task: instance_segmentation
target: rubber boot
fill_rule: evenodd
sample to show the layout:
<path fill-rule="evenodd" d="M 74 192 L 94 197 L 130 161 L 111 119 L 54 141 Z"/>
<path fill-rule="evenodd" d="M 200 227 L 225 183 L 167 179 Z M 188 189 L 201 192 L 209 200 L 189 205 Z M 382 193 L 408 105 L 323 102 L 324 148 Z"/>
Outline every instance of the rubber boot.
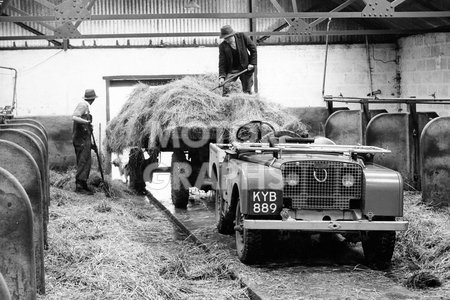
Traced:
<path fill-rule="evenodd" d="M 93 195 L 95 193 L 88 187 L 86 182 L 83 182 L 77 181 L 76 184 L 75 192 L 81 194 L 89 195 Z"/>

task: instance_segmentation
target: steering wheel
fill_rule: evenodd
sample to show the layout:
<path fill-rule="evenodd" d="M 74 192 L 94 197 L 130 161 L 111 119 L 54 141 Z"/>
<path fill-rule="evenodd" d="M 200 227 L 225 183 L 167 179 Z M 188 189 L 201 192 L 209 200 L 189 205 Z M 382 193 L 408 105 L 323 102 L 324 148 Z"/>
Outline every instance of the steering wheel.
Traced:
<path fill-rule="evenodd" d="M 264 121 L 255 120 L 247 123 L 239 127 L 237 131 L 236 132 L 236 139 L 240 142 L 245 142 L 249 141 L 256 142 L 260 142 L 262 138 L 262 129 L 263 125 L 266 125 L 274 134 L 276 131 L 272 124 L 269 123 Z"/>

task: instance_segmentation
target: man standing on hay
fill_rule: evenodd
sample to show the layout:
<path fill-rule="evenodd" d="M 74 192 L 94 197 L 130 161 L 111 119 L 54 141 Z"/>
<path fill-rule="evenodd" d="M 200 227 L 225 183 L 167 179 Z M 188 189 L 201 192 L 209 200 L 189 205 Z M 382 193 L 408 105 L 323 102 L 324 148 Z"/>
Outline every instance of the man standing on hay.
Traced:
<path fill-rule="evenodd" d="M 93 190 L 87 185 L 87 180 L 88 180 L 91 167 L 91 149 L 96 151 L 95 146 L 91 144 L 91 135 L 93 130 L 92 123 L 92 115 L 90 114 L 89 107 L 97 97 L 93 89 L 87 89 L 83 98 L 85 100 L 78 103 L 72 116 L 73 122 L 73 130 L 72 139 L 75 150 L 77 166 L 76 179 L 76 187 L 75 192 L 90 195 L 94 194 Z"/>
<path fill-rule="evenodd" d="M 219 46 L 219 85 L 223 87 L 223 96 L 227 96 L 230 92 L 230 86 L 239 76 L 242 86 L 242 91 L 251 95 L 253 83 L 253 75 L 255 67 L 257 63 L 257 51 L 256 44 L 247 36 L 243 33 L 234 31 L 230 25 L 226 25 L 221 28 L 220 38 L 225 39 Z M 238 76 L 236 75 L 245 70 L 247 71 Z"/>

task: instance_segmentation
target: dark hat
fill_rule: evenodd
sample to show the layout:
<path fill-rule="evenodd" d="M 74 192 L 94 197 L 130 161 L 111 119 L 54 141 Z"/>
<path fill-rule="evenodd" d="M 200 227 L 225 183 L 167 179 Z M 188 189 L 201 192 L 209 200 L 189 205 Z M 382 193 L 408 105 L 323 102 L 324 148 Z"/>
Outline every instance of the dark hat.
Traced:
<path fill-rule="evenodd" d="M 235 34 L 236 33 L 232 28 L 230 25 L 225 25 L 221 28 L 220 37 L 221 39 L 225 39 Z"/>
<path fill-rule="evenodd" d="M 85 94 L 83 98 L 86 100 L 93 100 L 98 97 L 97 96 L 95 93 L 94 89 L 86 89 L 85 92 Z"/>

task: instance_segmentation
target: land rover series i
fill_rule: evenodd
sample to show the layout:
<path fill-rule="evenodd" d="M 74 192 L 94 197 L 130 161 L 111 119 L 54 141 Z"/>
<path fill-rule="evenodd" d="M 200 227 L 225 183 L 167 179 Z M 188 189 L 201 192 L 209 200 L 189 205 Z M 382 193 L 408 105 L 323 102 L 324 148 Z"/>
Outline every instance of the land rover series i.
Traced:
<path fill-rule="evenodd" d="M 297 136 L 292 132 L 279 132 L 274 131 L 262 139 L 260 131 L 256 137 L 246 134 L 250 123 L 238 128 L 236 135 L 237 142 L 230 144 L 210 143 L 210 153 L 209 174 L 212 180 L 213 194 L 216 204 L 216 218 L 218 231 L 223 234 L 235 234 L 238 258 L 244 263 L 249 264 L 257 262 L 261 251 L 261 242 L 264 234 L 272 230 L 345 233 L 357 233 L 361 238 L 365 258 L 370 266 L 383 269 L 389 266 L 392 257 L 397 231 L 407 230 L 408 222 L 401 220 L 403 209 L 403 182 L 400 173 L 373 163 L 374 154 L 387 154 L 390 150 L 369 146 L 336 145 L 332 142 L 322 143 L 323 138 L 304 138 Z M 259 122 L 260 127 L 266 122 Z"/>

